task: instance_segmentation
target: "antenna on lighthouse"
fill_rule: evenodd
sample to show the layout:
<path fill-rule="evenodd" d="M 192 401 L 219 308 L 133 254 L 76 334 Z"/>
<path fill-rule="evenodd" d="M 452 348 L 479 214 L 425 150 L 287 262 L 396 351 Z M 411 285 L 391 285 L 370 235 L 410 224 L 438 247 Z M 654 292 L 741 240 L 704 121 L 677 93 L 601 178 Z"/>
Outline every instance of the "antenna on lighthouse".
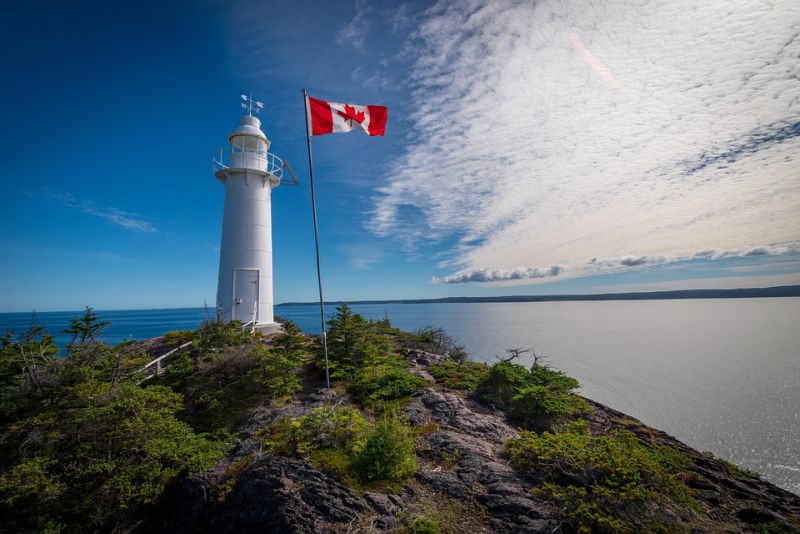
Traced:
<path fill-rule="evenodd" d="M 263 110 L 264 106 L 263 102 L 257 101 L 252 98 L 252 92 L 248 95 L 240 95 L 242 100 L 241 107 L 244 109 L 248 110 L 248 115 L 252 116 L 254 111 L 257 113 L 261 112 Z"/>

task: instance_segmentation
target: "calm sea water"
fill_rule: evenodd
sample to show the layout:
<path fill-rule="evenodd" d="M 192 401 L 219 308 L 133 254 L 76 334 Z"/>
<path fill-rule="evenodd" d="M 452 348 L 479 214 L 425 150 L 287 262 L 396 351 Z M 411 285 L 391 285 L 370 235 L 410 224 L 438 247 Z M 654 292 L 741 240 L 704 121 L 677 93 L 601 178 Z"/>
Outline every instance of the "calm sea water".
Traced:
<path fill-rule="evenodd" d="M 800 298 L 766 299 L 749 299 L 449 304 L 397 304 L 359 305 L 353 307 L 366 317 L 378 319 L 388 316 L 394 325 L 409 331 L 429 325 L 442 326 L 465 347 L 473 360 L 490 362 L 512 347 L 532 348 L 546 356 L 550 364 L 581 380 L 581 393 L 674 435 L 697 449 L 707 450 L 758 472 L 782 487 L 800 494 Z M 202 308 L 162 310 L 104 311 L 99 315 L 111 322 L 104 339 L 111 343 L 157 336 L 168 330 L 195 328 L 203 318 Z M 291 319 L 308 332 L 319 333 L 317 306 L 276 306 L 276 314 Z M 80 313 L 50 312 L 37 315 L 62 345 L 69 339 L 58 332 L 66 327 L 70 317 Z M 30 319 L 30 314 L 0 314 L 0 327 L 23 331 Z"/>

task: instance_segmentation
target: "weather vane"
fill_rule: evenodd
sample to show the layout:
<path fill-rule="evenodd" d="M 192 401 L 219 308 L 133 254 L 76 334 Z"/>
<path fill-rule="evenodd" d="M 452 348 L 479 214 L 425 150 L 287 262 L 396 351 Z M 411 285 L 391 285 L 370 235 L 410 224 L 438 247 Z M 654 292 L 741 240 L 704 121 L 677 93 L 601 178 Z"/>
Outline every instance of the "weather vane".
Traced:
<path fill-rule="evenodd" d="M 241 94 L 242 101 L 241 106 L 242 108 L 248 110 L 248 114 L 252 117 L 254 110 L 257 114 L 262 111 L 264 106 L 263 102 L 255 101 L 252 97 L 252 92 L 248 95 Z"/>

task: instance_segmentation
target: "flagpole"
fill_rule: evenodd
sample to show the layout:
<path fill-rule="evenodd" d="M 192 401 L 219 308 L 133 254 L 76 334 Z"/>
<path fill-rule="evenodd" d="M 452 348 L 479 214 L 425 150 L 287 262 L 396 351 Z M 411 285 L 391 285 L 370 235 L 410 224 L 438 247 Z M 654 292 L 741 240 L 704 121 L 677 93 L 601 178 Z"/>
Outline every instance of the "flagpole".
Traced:
<path fill-rule="evenodd" d="M 312 206 L 315 244 L 316 258 L 316 265 L 318 281 L 320 313 L 321 327 L 321 337 L 323 348 L 325 364 L 325 369 L 326 387 L 330 390 L 330 380 L 328 354 L 323 295 L 320 261 L 318 229 L 313 170 L 312 152 L 311 133 L 309 127 L 309 121 L 308 98 L 305 87 L 303 90 L 304 104 L 306 122 L 307 144 Z"/>

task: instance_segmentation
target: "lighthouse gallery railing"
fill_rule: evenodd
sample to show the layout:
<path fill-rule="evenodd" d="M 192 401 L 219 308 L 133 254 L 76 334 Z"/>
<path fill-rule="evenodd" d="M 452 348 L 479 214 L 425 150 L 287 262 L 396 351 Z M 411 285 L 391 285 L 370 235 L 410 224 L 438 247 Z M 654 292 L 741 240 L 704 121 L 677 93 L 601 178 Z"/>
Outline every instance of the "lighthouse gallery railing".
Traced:
<path fill-rule="evenodd" d="M 264 158 L 266 165 L 266 172 L 281 180 L 281 184 L 292 185 L 296 186 L 298 182 L 289 164 L 277 156 L 264 150 L 260 150 L 237 146 L 220 148 L 214 156 L 212 165 L 214 172 L 231 168 L 231 154 L 248 153 Z M 288 172 L 288 177 L 284 177 L 284 170 Z"/>

